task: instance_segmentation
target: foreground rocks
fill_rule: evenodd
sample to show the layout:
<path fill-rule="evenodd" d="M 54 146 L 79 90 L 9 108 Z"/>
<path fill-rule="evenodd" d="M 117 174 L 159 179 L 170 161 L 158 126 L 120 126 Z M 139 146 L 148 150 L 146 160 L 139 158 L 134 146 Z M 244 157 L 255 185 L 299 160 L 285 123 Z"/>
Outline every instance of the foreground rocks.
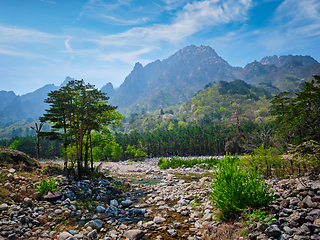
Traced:
<path fill-rule="evenodd" d="M 69 180 L 63 176 L 58 176 L 60 188 L 58 192 L 52 192 L 40 199 L 32 188 L 35 183 L 30 179 L 18 175 L 14 169 L 4 169 L 0 170 L 7 177 L 7 181 L 0 186 L 13 192 L 5 203 L 0 204 L 0 239 L 103 239 L 107 240 L 116 239 L 207 239 L 224 234 L 219 232 L 220 224 L 215 222 L 217 212 L 213 207 L 208 195 L 210 193 L 211 175 L 194 178 L 190 175 L 188 180 L 183 180 L 182 176 L 188 177 L 191 172 L 200 175 L 209 172 L 196 167 L 188 169 L 160 170 L 152 160 L 146 164 L 140 163 L 140 167 L 135 167 L 135 173 L 131 169 L 131 174 L 138 173 L 143 173 L 146 178 L 157 178 L 161 183 L 157 185 L 150 186 L 130 184 L 124 181 L 119 181 L 110 176 L 93 180 L 86 179 L 79 181 L 73 179 Z M 320 182 L 306 179 L 291 179 L 289 180 L 269 180 L 267 184 L 272 184 L 277 199 L 267 210 L 275 215 L 273 221 L 267 224 L 260 224 L 250 229 L 249 239 L 319 239 L 320 227 Z M 245 236 L 241 237 L 238 233 L 238 239 L 247 239 Z M 239 222 L 239 228 L 244 226 Z M 124 161 L 123 165 L 130 163 Z"/>
<path fill-rule="evenodd" d="M 301 179 L 292 179 L 279 181 L 275 180 L 267 181 L 274 186 L 273 187 L 277 200 L 271 205 L 271 209 L 274 214 L 274 219 L 264 231 L 257 231 L 249 235 L 250 239 L 274 239 L 293 240 L 316 239 L 320 239 L 320 181 L 312 181 L 306 178 Z"/>

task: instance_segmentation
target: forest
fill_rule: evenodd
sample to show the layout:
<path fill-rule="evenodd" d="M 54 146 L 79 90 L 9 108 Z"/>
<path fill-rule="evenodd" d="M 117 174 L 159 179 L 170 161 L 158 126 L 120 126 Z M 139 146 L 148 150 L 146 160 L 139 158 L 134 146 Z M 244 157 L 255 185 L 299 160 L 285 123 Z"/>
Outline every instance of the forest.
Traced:
<path fill-rule="evenodd" d="M 56 112 L 53 107 L 41 120 L 55 122 L 52 129 L 56 129 L 55 134 L 48 132 L 40 132 L 40 158 L 45 159 L 73 159 L 71 162 L 80 157 L 85 164 L 88 160 L 95 161 L 116 161 L 128 159 L 137 160 L 147 157 L 166 156 L 194 156 L 236 154 L 248 154 L 253 153 L 262 146 L 266 149 L 272 149 L 272 154 L 283 154 L 308 142 L 314 141 L 312 147 L 305 153 L 316 152 L 320 138 L 320 90 L 319 86 L 320 76 L 315 75 L 313 79 L 304 83 L 300 91 L 296 93 L 282 92 L 269 91 L 264 88 L 250 85 L 240 80 L 229 82 L 220 82 L 207 85 L 179 109 L 176 115 L 173 110 L 161 110 L 152 115 L 149 115 L 148 119 L 162 119 L 158 123 L 154 122 L 149 128 L 143 128 L 144 124 L 140 124 L 142 128 L 134 128 L 123 132 L 126 119 L 121 124 L 121 117 L 112 106 L 103 112 L 97 112 L 95 116 L 108 116 L 109 121 L 102 123 L 102 118 L 95 117 L 89 121 L 89 117 L 84 117 L 85 112 L 80 110 L 84 103 L 77 98 L 79 110 L 73 109 L 74 114 L 70 114 L 55 116 Z M 37 156 L 36 144 L 37 136 L 28 136 L 26 137 L 15 137 L 9 140 L 0 140 L 0 146 L 20 150 L 33 157 Z M 130 125 L 134 125 L 138 119 L 142 120 L 146 113 L 131 115 Z M 53 106 L 58 106 L 53 97 L 59 95 L 59 90 L 51 93 L 46 101 L 53 103 Z M 73 83 L 65 88 L 65 92 L 69 86 L 82 86 L 80 82 Z M 94 112 L 94 108 L 88 105 L 87 112 Z M 81 137 L 75 126 L 83 131 Z M 97 98 L 104 97 L 97 92 Z M 163 117 L 172 114 L 171 118 Z M 86 88 L 93 88 L 89 84 Z M 73 119 L 76 114 L 80 115 Z M 319 162 L 315 166 L 319 166 Z"/>

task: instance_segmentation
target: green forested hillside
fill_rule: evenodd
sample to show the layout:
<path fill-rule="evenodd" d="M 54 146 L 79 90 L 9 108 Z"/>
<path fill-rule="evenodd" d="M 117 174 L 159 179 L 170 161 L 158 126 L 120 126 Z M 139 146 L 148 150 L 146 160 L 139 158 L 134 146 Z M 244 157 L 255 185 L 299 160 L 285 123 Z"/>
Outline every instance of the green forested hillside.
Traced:
<path fill-rule="evenodd" d="M 248 84 L 241 80 L 235 80 L 229 83 L 224 81 L 208 84 L 192 98 L 182 105 L 153 112 L 144 111 L 139 114 L 135 113 L 125 118 L 120 130 L 126 132 L 134 130 L 143 131 L 147 131 L 163 127 L 167 129 L 188 124 L 196 124 L 203 125 L 228 121 L 233 121 L 235 114 L 239 115 L 241 118 L 250 119 L 259 123 L 270 118 L 269 112 L 271 96 L 280 92 L 277 88 L 269 84 L 262 84 L 255 86 Z"/>

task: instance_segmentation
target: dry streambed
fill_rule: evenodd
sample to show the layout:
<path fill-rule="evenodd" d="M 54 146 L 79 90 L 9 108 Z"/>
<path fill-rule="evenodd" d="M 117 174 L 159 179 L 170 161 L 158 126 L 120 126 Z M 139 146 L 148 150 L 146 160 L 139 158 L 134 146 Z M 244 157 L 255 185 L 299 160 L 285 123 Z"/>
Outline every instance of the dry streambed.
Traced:
<path fill-rule="evenodd" d="M 48 195 L 46 200 L 36 201 L 32 199 L 37 197 L 32 192 L 21 200 L 8 197 L 8 201 L 0 205 L 0 239 L 168 239 L 248 239 L 319 239 L 320 225 L 320 182 L 306 179 L 274 180 L 267 181 L 273 185 L 277 199 L 268 210 L 274 214 L 272 223 L 249 226 L 250 236 L 240 236 L 248 229 L 237 221 L 221 224 L 215 223 L 216 213 L 208 196 L 211 183 L 212 171 L 205 170 L 195 167 L 186 169 L 182 168 L 166 170 L 160 170 L 156 164 L 159 159 L 148 159 L 143 162 L 102 163 L 101 168 L 109 170 L 110 176 L 93 180 L 69 181 L 64 176 L 59 176 L 61 189 L 58 195 Z M 2 168 L 1 172 L 7 176 L 6 181 L 0 184 L 2 188 L 12 192 L 13 196 L 18 196 L 21 190 L 28 190 L 34 183 L 31 179 L 27 179 L 20 176 L 13 170 Z M 145 185 L 143 183 L 159 182 L 157 185 Z"/>

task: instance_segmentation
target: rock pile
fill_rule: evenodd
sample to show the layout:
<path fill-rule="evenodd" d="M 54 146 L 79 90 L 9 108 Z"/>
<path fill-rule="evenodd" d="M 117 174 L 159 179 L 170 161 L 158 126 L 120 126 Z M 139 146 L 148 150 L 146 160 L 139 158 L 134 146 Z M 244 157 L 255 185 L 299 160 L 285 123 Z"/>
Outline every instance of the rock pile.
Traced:
<path fill-rule="evenodd" d="M 273 239 L 294 240 L 320 239 L 320 182 L 317 182 L 306 179 L 289 179 L 278 181 L 274 180 L 269 182 L 273 185 L 273 189 L 275 192 L 275 196 L 278 199 L 270 206 L 274 213 L 274 218 L 272 222 L 267 225 L 259 225 L 257 231 L 249 235 L 250 240 Z"/>

